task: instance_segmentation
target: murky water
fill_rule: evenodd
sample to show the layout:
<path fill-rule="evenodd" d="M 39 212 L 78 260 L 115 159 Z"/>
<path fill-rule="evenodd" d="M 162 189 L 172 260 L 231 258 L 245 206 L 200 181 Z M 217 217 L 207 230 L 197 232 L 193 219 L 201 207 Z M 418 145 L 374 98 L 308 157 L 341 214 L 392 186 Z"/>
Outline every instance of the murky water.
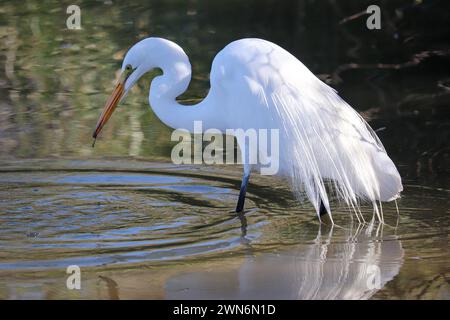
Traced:
<path fill-rule="evenodd" d="M 132 4 L 91 1 L 82 1 L 82 31 L 65 30 L 66 6 L 50 1 L 44 4 L 30 2 L 2 4 L 0 8 L 0 254 L 0 299 L 112 298 L 217 298 L 318 299 L 450 298 L 449 205 L 448 118 L 450 58 L 444 38 L 449 33 L 447 11 L 440 8 L 438 1 L 425 5 L 420 2 L 394 1 L 385 8 L 385 28 L 374 34 L 358 26 L 365 20 L 344 19 L 367 8 L 358 1 L 345 1 L 346 5 L 325 1 L 291 1 L 259 3 L 235 10 L 225 3 L 172 1 Z M 399 215 L 394 203 L 383 204 L 386 225 L 372 224 L 361 225 L 351 220 L 345 208 L 335 208 L 337 226 L 319 225 L 310 205 L 300 206 L 293 198 L 286 183 L 274 177 L 251 176 L 245 215 L 234 214 L 241 174 L 240 166 L 176 166 L 170 163 L 170 131 L 157 120 L 147 106 L 148 77 L 139 83 L 105 128 L 95 148 L 91 148 L 91 133 L 127 47 L 142 37 L 154 34 L 172 39 L 185 48 L 193 63 L 194 79 L 188 92 L 180 98 L 189 103 L 204 96 L 208 89 L 208 73 L 213 55 L 231 40 L 249 36 L 266 38 L 280 44 L 300 58 L 314 72 L 333 86 L 365 117 L 376 130 L 403 177 L 405 189 L 398 203 Z M 66 267 L 77 264 L 81 269 L 81 290 L 68 290 Z M 369 221 L 372 215 L 371 207 L 364 207 L 363 212 Z"/>

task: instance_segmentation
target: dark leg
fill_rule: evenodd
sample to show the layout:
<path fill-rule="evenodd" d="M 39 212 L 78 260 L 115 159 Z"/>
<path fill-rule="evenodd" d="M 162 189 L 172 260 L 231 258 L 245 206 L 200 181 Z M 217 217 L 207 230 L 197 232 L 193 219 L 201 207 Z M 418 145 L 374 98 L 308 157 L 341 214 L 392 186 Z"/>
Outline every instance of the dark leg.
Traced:
<path fill-rule="evenodd" d="M 236 212 L 242 212 L 244 208 L 245 199 L 247 187 L 250 175 L 250 173 L 244 173 L 241 186 L 238 200 L 236 208 Z"/>
<path fill-rule="evenodd" d="M 240 212 L 240 213 L 238 212 L 237 218 L 238 217 L 241 223 L 241 239 L 245 239 L 245 238 L 247 234 L 247 220 L 245 214 L 245 213 Z"/>
<path fill-rule="evenodd" d="M 320 217 L 321 217 L 326 214 L 327 214 L 327 211 L 321 199 L 320 203 L 320 207 L 319 212 Z"/>

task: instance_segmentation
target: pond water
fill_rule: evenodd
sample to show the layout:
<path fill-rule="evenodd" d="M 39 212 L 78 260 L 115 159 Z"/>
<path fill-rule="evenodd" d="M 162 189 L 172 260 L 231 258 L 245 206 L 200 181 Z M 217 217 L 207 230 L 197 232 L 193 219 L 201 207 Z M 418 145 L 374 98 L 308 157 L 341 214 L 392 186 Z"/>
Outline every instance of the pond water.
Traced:
<path fill-rule="evenodd" d="M 213 2 L 156 1 L 128 4 L 103 1 L 80 1 L 82 30 L 66 30 L 66 6 L 54 1 L 1 4 L 0 13 L 0 252 L 0 299 L 102 298 L 107 299 L 149 298 L 378 299 L 449 299 L 450 256 L 449 247 L 449 183 L 448 160 L 450 77 L 448 10 L 442 10 L 440 1 L 393 1 L 383 7 L 383 29 L 367 31 L 364 16 L 355 16 L 369 6 L 361 1 L 346 1 L 344 5 L 329 1 L 260 1 L 243 5 L 239 1 Z M 207 95 L 209 67 L 215 54 L 232 40 L 249 36 L 269 39 L 293 53 L 322 79 L 336 88 L 343 97 L 371 123 L 399 169 L 405 186 L 400 201 L 383 205 L 386 224 L 357 225 L 343 208 L 335 207 L 337 227 L 319 224 L 310 204 L 298 205 L 285 182 L 275 177 L 253 175 L 250 181 L 245 215 L 233 213 L 241 177 L 241 166 L 174 166 L 170 161 L 170 129 L 161 124 L 148 107 L 147 96 L 151 74 L 140 81 L 107 125 L 93 150 L 91 134 L 104 101 L 110 92 L 126 49 L 139 39 L 152 35 L 166 37 L 180 44 L 191 58 L 194 78 L 187 93 L 179 98 L 188 105 Z M 78 265 L 81 269 L 81 290 L 67 290 L 67 266 Z M 373 209 L 362 207 L 368 221 Z"/>

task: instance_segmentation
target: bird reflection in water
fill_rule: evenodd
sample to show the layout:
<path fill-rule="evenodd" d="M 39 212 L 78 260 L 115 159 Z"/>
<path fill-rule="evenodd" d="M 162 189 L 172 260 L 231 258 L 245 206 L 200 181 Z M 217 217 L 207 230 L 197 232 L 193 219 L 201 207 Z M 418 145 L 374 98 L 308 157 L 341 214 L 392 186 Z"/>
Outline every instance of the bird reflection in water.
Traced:
<path fill-rule="evenodd" d="M 397 275 L 403 262 L 404 252 L 401 243 L 395 235 L 384 235 L 386 227 L 381 224 L 360 225 L 354 228 L 345 229 L 346 237 L 333 237 L 337 227 L 319 227 L 317 237 L 312 241 L 292 246 L 276 253 L 253 254 L 248 239 L 245 259 L 238 267 L 230 271 L 193 272 L 178 274 L 167 281 L 165 290 L 167 299 L 252 299 L 368 299 Z M 245 216 L 242 220 L 242 239 L 246 239 Z"/>

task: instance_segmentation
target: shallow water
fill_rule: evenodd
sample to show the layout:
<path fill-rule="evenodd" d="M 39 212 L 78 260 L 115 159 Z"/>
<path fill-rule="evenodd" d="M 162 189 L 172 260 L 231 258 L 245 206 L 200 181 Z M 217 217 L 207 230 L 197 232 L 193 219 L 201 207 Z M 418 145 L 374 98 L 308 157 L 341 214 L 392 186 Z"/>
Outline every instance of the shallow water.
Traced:
<path fill-rule="evenodd" d="M 282 1 L 256 2 L 235 10 L 239 3 L 222 2 L 146 1 L 130 4 L 82 0 L 82 31 L 65 30 L 66 7 L 55 1 L 4 4 L 0 9 L 0 210 L 0 299 L 103 298 L 107 299 L 148 298 L 383 299 L 387 298 L 450 299 L 449 204 L 449 91 L 448 10 L 440 9 L 440 1 L 393 1 L 383 5 L 385 28 L 370 34 L 360 18 L 345 19 L 367 8 L 358 1 Z M 92 148 L 91 134 L 127 47 L 149 34 L 166 37 L 180 44 L 190 56 L 194 78 L 187 93 L 179 99 L 189 104 L 207 95 L 209 68 L 214 55 L 230 41 L 244 37 L 260 37 L 278 43 L 301 59 L 311 70 L 332 86 L 371 123 L 400 171 L 405 187 L 399 203 L 382 204 L 387 225 L 352 222 L 345 208 L 334 207 L 336 226 L 320 225 L 310 205 L 299 206 L 285 182 L 275 177 L 251 176 L 245 215 L 234 214 L 241 176 L 240 166 L 176 166 L 170 163 L 171 131 L 158 121 L 148 107 L 147 94 L 151 76 L 146 76 L 127 97 Z M 78 265 L 81 269 L 81 290 L 67 290 L 67 266 Z M 368 223 L 372 217 L 372 208 L 362 207 Z"/>

